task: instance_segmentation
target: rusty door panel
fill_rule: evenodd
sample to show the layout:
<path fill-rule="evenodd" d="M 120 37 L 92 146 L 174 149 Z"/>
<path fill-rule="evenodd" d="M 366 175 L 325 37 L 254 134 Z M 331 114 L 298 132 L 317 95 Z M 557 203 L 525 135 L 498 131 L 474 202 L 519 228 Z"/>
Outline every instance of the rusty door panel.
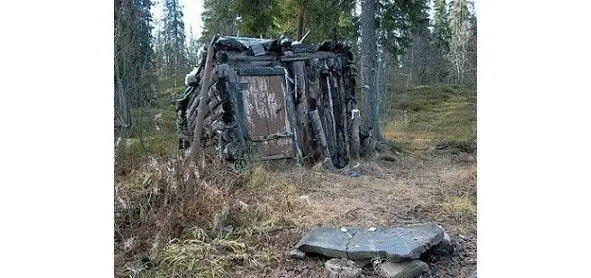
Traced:
<path fill-rule="evenodd" d="M 293 142 L 290 130 L 284 95 L 284 77 L 281 75 L 270 75 L 268 76 L 241 76 L 240 82 L 248 84 L 247 89 L 242 91 L 242 96 L 246 120 L 245 122 L 249 131 L 251 141 L 257 155 L 263 157 L 293 157 Z"/>

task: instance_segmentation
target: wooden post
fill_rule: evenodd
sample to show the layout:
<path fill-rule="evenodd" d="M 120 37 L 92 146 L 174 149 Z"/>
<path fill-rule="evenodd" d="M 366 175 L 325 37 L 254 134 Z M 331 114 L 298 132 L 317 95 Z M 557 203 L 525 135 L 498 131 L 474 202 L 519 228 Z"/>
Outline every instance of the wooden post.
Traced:
<path fill-rule="evenodd" d="M 328 146 L 326 138 L 324 131 L 318 111 L 319 110 L 314 110 L 309 113 L 311 123 L 312 123 L 313 128 L 316 139 L 320 144 L 321 152 L 325 158 L 326 159 L 331 160 L 331 154 L 328 148 Z"/>
<path fill-rule="evenodd" d="M 323 82 L 325 90 L 321 90 L 322 97 L 324 106 L 323 112 L 325 119 L 326 125 L 323 126 L 327 136 L 327 142 L 331 153 L 336 153 L 336 131 L 334 117 L 333 106 L 333 102 L 331 90 L 330 79 L 330 75 L 323 78 L 325 82 Z"/>
<path fill-rule="evenodd" d="M 195 122 L 195 127 L 193 132 L 194 136 L 191 148 L 190 154 L 193 160 L 196 162 L 201 158 L 202 150 L 202 144 L 201 142 L 203 125 L 203 121 L 206 111 L 205 106 L 206 108 L 209 101 L 210 94 L 209 96 L 208 92 L 213 83 L 213 71 L 214 47 L 214 42 L 213 39 L 208 48 L 207 52 L 207 56 L 205 65 L 203 78 L 200 82 L 201 86 L 199 95 L 196 97 L 200 97 L 199 102 L 197 109 L 197 116 Z M 200 166 L 202 164 L 196 163 Z"/>
<path fill-rule="evenodd" d="M 310 154 L 311 136 L 308 126 L 309 126 L 308 114 L 309 108 L 306 84 L 305 71 L 305 63 L 302 61 L 297 61 L 292 64 L 293 68 L 295 85 L 295 94 L 296 110 L 297 120 L 299 127 L 299 133 L 301 138 L 300 142 L 302 151 L 305 157 L 309 152 Z"/>

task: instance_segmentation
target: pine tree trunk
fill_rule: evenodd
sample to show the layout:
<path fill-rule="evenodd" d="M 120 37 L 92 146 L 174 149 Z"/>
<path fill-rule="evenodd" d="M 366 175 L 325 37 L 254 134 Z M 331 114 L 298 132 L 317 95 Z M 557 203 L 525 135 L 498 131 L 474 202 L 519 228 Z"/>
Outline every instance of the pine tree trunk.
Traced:
<path fill-rule="evenodd" d="M 376 31 L 375 12 L 376 0 L 362 0 L 361 3 L 361 67 L 361 71 L 363 86 L 363 102 L 362 111 L 363 115 L 360 132 L 361 132 L 361 142 L 362 152 L 367 155 L 371 153 L 375 144 L 376 136 L 374 128 L 374 122 L 378 120 L 375 116 L 374 109 L 377 104 L 375 77 L 376 77 L 376 66 L 377 48 Z"/>

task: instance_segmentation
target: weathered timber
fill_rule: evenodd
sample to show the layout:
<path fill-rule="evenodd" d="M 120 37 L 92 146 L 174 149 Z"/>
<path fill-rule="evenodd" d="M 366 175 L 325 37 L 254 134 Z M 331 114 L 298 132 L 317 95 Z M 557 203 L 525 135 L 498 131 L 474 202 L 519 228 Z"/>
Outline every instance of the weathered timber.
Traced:
<path fill-rule="evenodd" d="M 322 124 L 324 128 L 324 132 L 326 133 L 326 139 L 331 155 L 337 154 L 336 137 L 336 131 L 334 119 L 332 97 L 328 76 L 324 76 L 326 77 L 322 77 L 321 88 L 322 96 L 321 100 L 322 104 L 320 109 L 321 115 Z"/>
<path fill-rule="evenodd" d="M 314 135 L 316 139 L 319 144 L 320 149 L 325 159 L 331 159 L 331 155 L 327 142 L 321 120 L 319 115 L 318 110 L 314 110 L 309 113 L 310 119 L 311 122 L 314 130 Z"/>
<path fill-rule="evenodd" d="M 200 158 L 202 146 L 201 142 L 202 132 L 201 130 L 202 128 L 205 110 L 206 105 L 209 99 L 207 98 L 208 96 L 207 92 L 213 84 L 213 78 L 212 80 L 213 72 L 210 68 L 213 66 L 214 48 L 213 43 L 209 45 L 207 57 L 205 64 L 205 73 L 201 82 L 201 90 L 199 94 L 201 97 L 199 104 L 197 108 L 197 115 L 194 132 L 193 131 L 194 136 L 192 145 L 190 154 L 191 153 L 192 158 L 196 161 Z"/>
<path fill-rule="evenodd" d="M 344 147 L 345 152 L 347 157 L 350 157 L 350 146 L 351 142 L 349 133 L 350 135 L 349 125 L 350 127 L 349 119 L 347 116 L 348 107 L 348 103 L 345 96 L 347 92 L 344 85 L 343 79 L 343 75 L 338 75 L 338 84 L 337 88 L 339 91 L 339 103 L 342 107 L 341 108 L 340 116 L 341 120 L 341 126 L 340 124 L 341 129 L 340 131 L 343 137 Z"/>
<path fill-rule="evenodd" d="M 197 66 L 185 79 L 190 87 L 182 98 L 177 101 L 177 127 L 179 135 L 179 148 L 190 148 L 193 159 L 200 159 L 205 150 L 208 154 L 215 153 L 229 161 L 238 161 L 261 160 L 288 158 L 297 159 L 306 158 L 304 162 L 308 163 L 320 158 L 339 168 L 344 167 L 355 152 L 356 140 L 359 136 L 355 123 L 354 111 L 357 107 L 355 99 L 355 77 L 353 56 L 348 47 L 334 42 L 325 42 L 318 46 L 307 45 L 299 42 L 292 43 L 289 36 L 283 36 L 279 40 L 221 36 L 214 38 L 200 59 Z"/>

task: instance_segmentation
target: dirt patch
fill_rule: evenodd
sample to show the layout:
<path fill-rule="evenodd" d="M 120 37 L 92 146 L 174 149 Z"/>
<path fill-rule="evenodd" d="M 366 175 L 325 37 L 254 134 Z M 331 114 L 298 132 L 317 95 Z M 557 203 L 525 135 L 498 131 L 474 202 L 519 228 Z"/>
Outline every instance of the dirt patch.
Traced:
<path fill-rule="evenodd" d="M 427 260 L 432 270 L 432 277 L 468 277 L 476 267 L 476 168 L 474 164 L 458 160 L 455 156 L 424 153 L 406 157 L 397 162 L 363 162 L 359 167 L 345 171 L 333 171 L 296 168 L 289 171 L 272 170 L 259 175 L 263 176 L 261 186 L 266 187 L 269 200 L 278 198 L 285 199 L 291 209 L 284 216 L 294 224 L 295 228 L 272 235 L 263 235 L 253 239 L 251 245 L 266 253 L 273 253 L 277 259 L 263 263 L 264 267 L 246 268 L 239 267 L 228 270 L 226 277 L 322 277 L 322 263 L 325 258 L 314 257 L 302 261 L 289 259 L 284 255 L 311 227 L 323 225 L 350 226 L 372 226 L 408 224 L 433 221 L 441 224 L 454 239 L 457 254 L 449 258 L 439 258 Z M 370 277 L 376 274 L 367 268 L 364 273 Z M 361 174 L 357 178 L 349 174 L 355 171 Z M 272 184 L 284 184 L 278 187 Z"/>

